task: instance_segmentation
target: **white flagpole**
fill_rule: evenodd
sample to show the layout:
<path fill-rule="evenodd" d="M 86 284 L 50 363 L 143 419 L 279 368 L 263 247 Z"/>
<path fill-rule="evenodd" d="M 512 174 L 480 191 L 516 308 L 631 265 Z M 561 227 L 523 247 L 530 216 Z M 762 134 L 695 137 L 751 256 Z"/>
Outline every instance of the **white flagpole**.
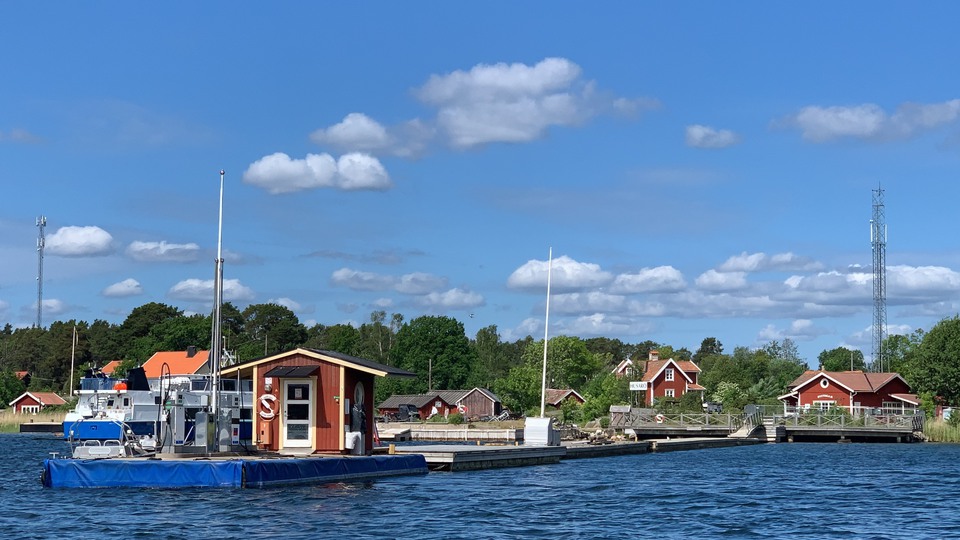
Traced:
<path fill-rule="evenodd" d="M 76 325 L 74 325 L 73 328 L 72 338 L 71 355 L 70 385 L 69 390 L 69 396 L 73 396 L 74 388 L 73 386 L 74 382 L 74 373 L 75 355 L 75 351 L 78 339 Z"/>
<path fill-rule="evenodd" d="M 550 292 L 552 272 L 552 246 L 549 250 L 548 263 L 547 296 L 546 301 L 545 330 L 544 336 L 543 359 L 541 398 L 540 416 L 542 419 L 545 415 L 545 397 L 546 385 L 547 363 L 547 352 L 548 346 L 549 324 L 550 298 Z"/>

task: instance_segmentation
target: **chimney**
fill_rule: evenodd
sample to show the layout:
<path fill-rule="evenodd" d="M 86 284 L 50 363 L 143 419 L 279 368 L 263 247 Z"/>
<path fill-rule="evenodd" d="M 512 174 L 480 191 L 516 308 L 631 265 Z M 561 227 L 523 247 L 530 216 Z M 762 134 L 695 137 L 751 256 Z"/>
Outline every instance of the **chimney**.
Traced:
<path fill-rule="evenodd" d="M 650 361 L 655 361 L 659 360 L 659 352 L 656 350 L 650 350 L 648 354 L 648 357 Z"/>
<path fill-rule="evenodd" d="M 195 356 L 197 351 L 196 346 L 188 346 L 187 351 L 187 358 L 191 358 Z"/>

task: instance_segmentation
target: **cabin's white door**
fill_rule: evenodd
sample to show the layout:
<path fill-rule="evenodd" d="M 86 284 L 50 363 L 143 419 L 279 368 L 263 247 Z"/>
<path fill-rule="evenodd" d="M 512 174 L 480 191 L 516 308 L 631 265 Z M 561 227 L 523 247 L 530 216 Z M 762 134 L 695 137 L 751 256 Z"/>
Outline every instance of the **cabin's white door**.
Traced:
<path fill-rule="evenodd" d="M 284 390 L 283 403 L 283 423 L 281 427 L 282 448 L 312 448 L 313 402 L 313 381 L 309 379 L 285 379 L 283 385 Z"/>

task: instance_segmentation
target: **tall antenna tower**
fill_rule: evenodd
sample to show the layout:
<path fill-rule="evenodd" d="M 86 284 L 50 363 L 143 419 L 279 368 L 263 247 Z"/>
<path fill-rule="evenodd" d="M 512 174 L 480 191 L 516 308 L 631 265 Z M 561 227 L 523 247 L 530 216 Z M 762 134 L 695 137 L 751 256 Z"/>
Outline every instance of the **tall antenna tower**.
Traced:
<path fill-rule="evenodd" d="M 879 372 L 884 370 L 885 353 L 883 349 L 887 324 L 886 305 L 885 266 L 887 235 L 883 197 L 884 190 L 879 186 L 873 191 L 873 217 L 871 221 L 871 240 L 873 259 L 873 294 L 874 306 L 872 332 L 873 341 L 872 348 L 872 369 Z"/>
<path fill-rule="evenodd" d="M 38 262 L 38 268 L 37 281 L 38 285 L 37 292 L 37 313 L 36 328 L 42 328 L 42 308 L 43 286 L 43 265 L 45 242 L 45 234 L 44 230 L 47 222 L 45 216 L 41 216 L 36 219 L 36 225 L 39 229 L 39 233 L 37 242 Z"/>

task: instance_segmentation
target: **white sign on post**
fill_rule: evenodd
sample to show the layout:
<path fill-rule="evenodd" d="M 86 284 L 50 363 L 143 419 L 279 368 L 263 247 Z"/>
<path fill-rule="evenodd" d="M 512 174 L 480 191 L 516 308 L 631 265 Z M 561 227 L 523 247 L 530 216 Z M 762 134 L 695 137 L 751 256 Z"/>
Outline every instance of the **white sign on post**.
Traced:
<path fill-rule="evenodd" d="M 647 390 L 647 381 L 631 381 L 629 384 L 629 390 L 634 391 L 643 391 Z"/>

